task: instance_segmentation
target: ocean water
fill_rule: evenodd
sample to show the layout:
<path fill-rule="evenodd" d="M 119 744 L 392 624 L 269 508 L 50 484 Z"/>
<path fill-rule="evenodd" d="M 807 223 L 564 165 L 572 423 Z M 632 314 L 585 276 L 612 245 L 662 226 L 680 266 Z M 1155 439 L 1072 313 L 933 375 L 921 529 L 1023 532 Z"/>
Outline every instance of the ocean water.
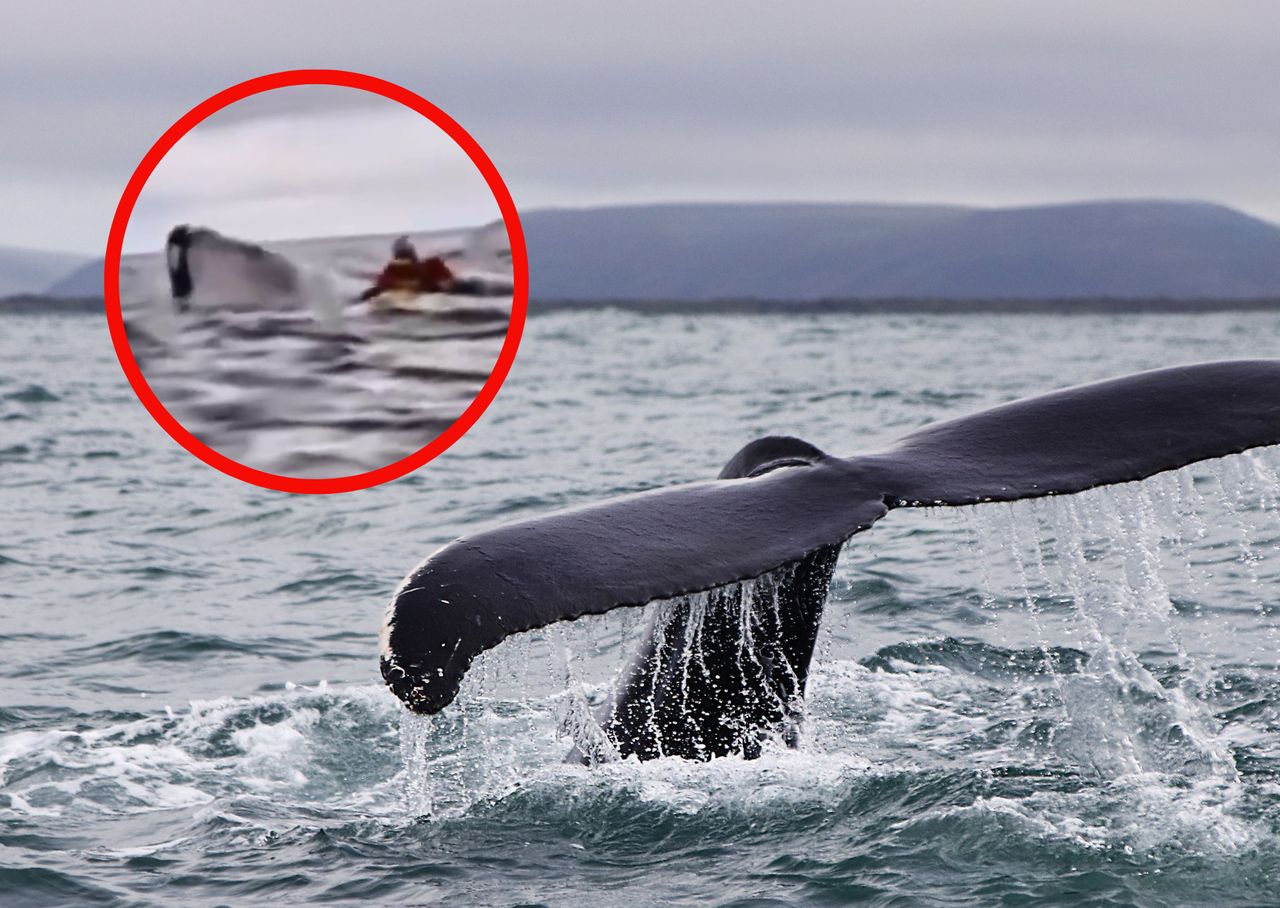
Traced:
<path fill-rule="evenodd" d="M 192 247 L 189 266 L 196 285 L 185 312 L 174 304 L 163 252 L 125 256 L 121 262 L 121 306 L 133 355 L 153 392 L 182 426 L 206 444 L 237 462 L 274 474 L 307 478 L 345 476 L 377 469 L 414 453 L 450 426 L 471 403 L 492 371 L 505 338 L 512 305 L 511 295 L 423 295 L 403 309 L 357 300 L 385 266 L 394 234 L 273 242 L 250 247 L 211 240 Z M 478 228 L 411 235 L 421 255 L 446 255 L 457 275 L 510 287 L 512 258 L 502 222 Z M 258 252 L 265 249 L 293 273 L 291 280 L 280 280 Z"/>
<path fill-rule="evenodd" d="M 453 905 L 1280 905 L 1280 454 L 1258 451 L 1129 486 L 1039 503 L 895 512 L 845 547 L 824 622 L 800 749 L 771 748 L 757 761 L 619 763 L 593 769 L 563 763 L 575 714 L 604 693 L 643 626 L 643 610 L 625 610 L 510 641 L 480 660 L 457 703 L 433 719 L 412 718 L 379 683 L 376 630 L 392 589 L 425 554 L 464 531 L 618 493 L 712 476 L 742 444 L 763 433 L 791 432 L 837 454 L 873 450 L 920 424 L 1038 391 L 1171 363 L 1277 354 L 1280 318 L 1262 313 L 1185 316 L 645 316 L 606 310 L 534 317 L 505 390 L 473 431 L 425 470 L 383 487 L 336 497 L 288 496 L 245 486 L 196 462 L 151 422 L 122 378 L 99 318 L 6 316 L 0 328 L 0 905 L 448 904 Z"/>

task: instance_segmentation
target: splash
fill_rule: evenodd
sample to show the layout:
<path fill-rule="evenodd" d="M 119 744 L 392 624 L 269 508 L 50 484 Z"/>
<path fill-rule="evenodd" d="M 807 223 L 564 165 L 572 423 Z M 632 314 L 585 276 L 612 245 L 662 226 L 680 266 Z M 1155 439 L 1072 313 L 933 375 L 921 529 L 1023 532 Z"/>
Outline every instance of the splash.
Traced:
<path fill-rule="evenodd" d="M 1052 734 L 1054 747 L 1076 764 L 1110 778 L 1156 771 L 1231 781 L 1239 779 L 1234 757 L 1208 701 L 1222 679 L 1212 663 L 1204 626 L 1222 620 L 1205 614 L 1216 572 L 1244 573 L 1250 589 L 1262 595 L 1265 549 L 1275 547 L 1275 526 L 1266 531 L 1260 517 L 1273 516 L 1279 486 L 1270 451 L 1251 453 L 1139 483 L 1101 489 L 1075 496 L 968 509 L 969 532 L 980 555 L 986 608 L 1017 603 L 1029 617 L 1036 645 L 1046 653 L 1063 632 L 1082 640 L 1089 655 L 1086 670 L 1064 674 L 1047 660 L 1043 675 L 1052 688 L 1059 713 Z M 1256 632 L 1274 641 L 1276 630 L 1261 599 L 1246 605 L 1234 604 L 1227 611 L 1250 610 L 1260 619 Z M 1002 561 L 1011 565 L 1012 585 L 1002 589 L 997 579 Z M 1261 652 L 1253 665 L 1264 665 Z"/>
<path fill-rule="evenodd" d="M 1244 848 L 1253 839 L 1240 766 L 1242 745 L 1258 757 L 1274 745 L 1243 737 L 1227 703 L 1271 702 L 1263 691 L 1246 692 L 1236 667 L 1218 665 L 1221 640 L 1246 626 L 1255 641 L 1247 666 L 1251 679 L 1276 671 L 1274 609 L 1266 594 L 1280 580 L 1277 451 L 1255 452 L 1134 484 L 1038 501 L 941 510 L 920 518 L 940 522 L 943 545 L 958 555 L 947 569 L 976 584 L 971 597 L 993 642 L 946 636 L 892 644 L 856 660 L 858 583 L 838 576 L 811 672 L 802 734 L 791 749 L 779 737 L 765 742 L 760 760 L 719 760 L 703 765 L 677 759 L 615 761 L 602 717 L 623 665 L 650 638 L 654 651 L 671 653 L 672 689 L 684 696 L 706 676 L 709 615 L 731 609 L 739 622 L 737 665 L 745 678 L 765 664 L 779 600 L 768 593 L 787 579 L 784 573 L 577 621 L 512 639 L 478 659 L 453 707 L 434 717 L 401 716 L 402 784 L 410 814 L 444 819 L 545 797 L 616 798 L 621 790 L 660 801 L 675 812 L 713 812 L 776 781 L 792 795 L 821 776 L 837 788 L 881 766 L 922 775 L 1026 772 L 1058 783 L 1013 805 L 977 797 L 959 811 L 992 811 L 1089 847 L 1153 850 L 1193 838 L 1195 824 L 1212 823 L 1215 835 L 1196 838 L 1207 848 Z M 599 753 L 599 765 L 591 771 L 564 758 Z M 1250 601 L 1223 601 L 1223 589 L 1248 589 Z"/>

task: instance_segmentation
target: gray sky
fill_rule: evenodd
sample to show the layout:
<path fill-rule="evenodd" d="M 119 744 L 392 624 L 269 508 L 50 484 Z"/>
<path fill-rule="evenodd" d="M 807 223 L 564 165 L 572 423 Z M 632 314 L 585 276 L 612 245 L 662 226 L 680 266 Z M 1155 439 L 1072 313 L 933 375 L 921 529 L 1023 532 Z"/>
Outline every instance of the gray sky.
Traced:
<path fill-rule="evenodd" d="M 376 95 L 339 86 L 287 87 L 247 99 L 244 111 L 236 104 L 208 118 L 180 140 L 162 160 L 145 185 L 128 224 L 125 252 L 159 249 L 172 225 L 183 222 L 211 225 L 232 236 L 277 240 L 309 235 L 374 233 L 400 229 L 443 229 L 484 224 L 502 217 L 494 195 L 476 166 L 448 134 L 415 111 Z"/>
<path fill-rule="evenodd" d="M 1280 222 L 1280 53 L 1280 4 L 1272 2 L 993 2 L 653 3 L 628 6 L 543 0 L 537 3 L 379 4 L 365 11 L 350 3 L 181 5 L 168 3 L 17 3 L 7 8 L 0 49 L 0 244 L 100 252 L 122 186 L 148 147 L 182 112 L 234 81 L 295 66 L 355 69 L 398 82 L 441 106 L 474 135 L 496 162 L 520 208 L 657 200 L 762 199 L 939 202 L 1002 205 L 1103 197 L 1193 198 L 1222 202 Z M 335 112 L 323 98 L 281 99 L 228 119 L 317 118 L 348 123 L 384 101 L 342 103 Z M 335 211 L 321 218 L 299 214 L 299 234 L 339 232 L 376 214 Z M 403 224 L 406 212 L 387 210 L 386 231 L 431 224 Z"/>

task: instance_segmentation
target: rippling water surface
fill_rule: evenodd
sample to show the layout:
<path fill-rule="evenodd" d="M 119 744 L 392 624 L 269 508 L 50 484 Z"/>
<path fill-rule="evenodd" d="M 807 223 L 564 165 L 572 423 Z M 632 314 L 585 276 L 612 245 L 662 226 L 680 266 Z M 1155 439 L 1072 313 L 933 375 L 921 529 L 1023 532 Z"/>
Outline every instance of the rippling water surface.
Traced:
<path fill-rule="evenodd" d="M 825 620 L 801 750 L 770 749 L 760 760 L 566 766 L 564 722 L 605 690 L 643 625 L 637 609 L 508 642 L 481 660 L 456 706 L 430 721 L 407 716 L 376 678 L 376 634 L 384 604 L 403 574 L 434 547 L 466 530 L 620 492 L 712 476 L 741 444 L 765 432 L 795 433 L 836 454 L 870 450 L 923 423 L 1053 387 L 1179 362 L 1277 354 L 1280 319 L 1260 314 L 1187 317 L 648 317 L 605 311 L 534 318 L 506 388 L 475 429 L 438 462 L 389 486 L 339 497 L 296 497 L 249 488 L 194 461 L 151 422 L 123 381 L 99 319 L 5 316 L 0 334 L 0 904 L 286 904 L 699 905 L 928 904 L 1280 904 L 1280 456 L 1270 450 L 1130 486 L 1037 503 L 893 514 L 845 548 Z"/>
<path fill-rule="evenodd" d="M 428 294 L 389 303 L 357 301 L 384 266 L 393 236 L 327 238 L 247 245 L 217 237 L 194 246 L 189 257 L 195 288 L 185 307 L 174 304 L 163 253 L 131 255 L 121 261 L 121 305 L 131 350 L 151 389 L 182 426 L 210 447 L 240 463 L 275 474 L 312 478 L 345 476 L 377 469 L 414 453 L 450 426 L 472 402 L 495 365 L 506 335 L 512 302 L 510 293 L 479 296 Z M 482 228 L 413 235 L 422 255 L 446 255 L 459 275 L 510 286 L 510 254 L 502 222 Z"/>

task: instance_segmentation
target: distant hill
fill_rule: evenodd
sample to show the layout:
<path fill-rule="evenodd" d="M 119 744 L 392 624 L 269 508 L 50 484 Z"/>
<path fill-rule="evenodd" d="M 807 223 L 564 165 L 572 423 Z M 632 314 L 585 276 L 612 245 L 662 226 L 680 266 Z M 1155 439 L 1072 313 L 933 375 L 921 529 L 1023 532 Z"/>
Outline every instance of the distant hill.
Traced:
<path fill-rule="evenodd" d="M 73 269 L 90 260 L 86 255 L 9 247 L 0 247 L 0 296 L 29 293 L 44 293 L 52 282 L 61 278 Z"/>
<path fill-rule="evenodd" d="M 95 259 L 83 263 L 69 273 L 63 272 L 56 281 L 45 286 L 47 295 L 60 298 L 78 298 L 90 296 L 102 297 L 103 291 L 103 259 Z"/>
<path fill-rule="evenodd" d="M 853 204 L 674 204 L 578 209 L 533 210 L 522 215 L 530 257 L 531 294 L 538 299 L 708 299 L 740 297 L 791 300 L 906 297 L 936 299 L 1134 298 L 1233 299 L 1280 296 L 1280 227 L 1222 206 L 1196 202 L 1116 201 L 1001 209 Z"/>
<path fill-rule="evenodd" d="M 536 300 L 689 300 L 738 299 L 797 300 L 906 298 L 932 300 L 1138 299 L 1223 300 L 1280 297 L 1280 227 L 1217 204 L 1167 201 L 1108 201 L 1031 207 L 990 209 L 943 206 L 772 203 L 639 205 L 583 209 L 542 209 L 521 213 L 530 257 L 531 296 Z M 101 259 L 79 266 L 48 287 L 49 295 L 63 297 L 101 296 Z"/>

